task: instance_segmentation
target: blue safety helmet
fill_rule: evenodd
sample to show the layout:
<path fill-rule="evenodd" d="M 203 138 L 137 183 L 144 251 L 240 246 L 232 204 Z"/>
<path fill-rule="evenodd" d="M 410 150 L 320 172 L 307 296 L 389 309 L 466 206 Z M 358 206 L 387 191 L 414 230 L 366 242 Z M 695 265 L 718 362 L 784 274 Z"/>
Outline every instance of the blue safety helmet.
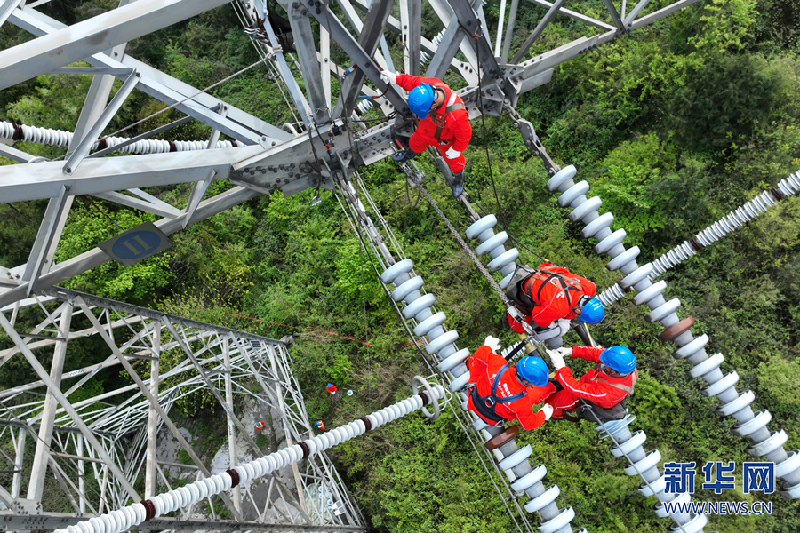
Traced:
<path fill-rule="evenodd" d="M 412 112 L 421 119 L 427 118 L 431 106 L 435 99 L 435 90 L 430 84 L 421 84 L 412 90 L 408 98 L 408 105 Z"/>
<path fill-rule="evenodd" d="M 613 370 L 622 374 L 628 374 L 632 372 L 636 369 L 636 360 L 635 355 L 631 352 L 629 348 L 622 346 L 613 346 L 604 350 L 600 356 L 600 362 Z"/>
<path fill-rule="evenodd" d="M 548 368 L 545 362 L 539 356 L 524 356 L 516 365 L 516 371 L 518 376 L 534 385 L 540 387 L 546 385 L 548 381 Z"/>
<path fill-rule="evenodd" d="M 596 298 L 591 298 L 581 307 L 581 313 L 578 318 L 579 322 L 590 324 L 595 324 L 601 322 L 604 317 L 604 307 L 600 300 Z"/>

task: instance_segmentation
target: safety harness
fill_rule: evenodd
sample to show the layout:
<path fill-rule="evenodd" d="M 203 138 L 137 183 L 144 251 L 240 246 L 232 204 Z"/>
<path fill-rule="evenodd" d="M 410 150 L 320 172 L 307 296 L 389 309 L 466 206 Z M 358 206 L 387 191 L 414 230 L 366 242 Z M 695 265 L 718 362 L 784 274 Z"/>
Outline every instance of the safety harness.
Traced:
<path fill-rule="evenodd" d="M 506 419 L 496 414 L 496 405 L 501 404 L 510 403 L 521 399 L 525 396 L 525 392 L 521 392 L 505 398 L 501 398 L 496 395 L 497 388 L 500 382 L 501 377 L 508 368 L 509 364 L 505 364 L 499 370 L 493 381 L 490 394 L 487 396 L 480 396 L 477 391 L 477 386 L 473 386 L 470 391 L 470 394 L 477 412 L 486 419 L 492 421 L 497 425 L 506 421 Z"/>
<path fill-rule="evenodd" d="M 618 420 L 624 418 L 628 412 L 625 406 L 628 395 L 633 393 L 638 376 L 634 373 L 632 377 L 632 381 L 630 386 L 624 385 L 620 383 L 613 383 L 597 375 L 601 368 L 601 364 L 599 363 L 595 367 L 596 375 L 589 381 L 594 381 L 601 382 L 624 391 L 627 393 L 626 397 L 621 401 L 610 408 L 604 408 L 599 406 L 584 399 L 580 399 L 580 406 L 577 410 L 580 418 L 596 423 L 599 419 L 600 423 L 605 423 L 612 420 Z M 588 412 L 592 411 L 594 416 Z"/>
<path fill-rule="evenodd" d="M 562 273 L 553 271 L 546 267 L 534 269 L 526 265 L 519 265 L 516 269 L 506 289 L 506 296 L 516 304 L 519 309 L 529 314 L 537 304 L 529 294 L 525 292 L 525 286 L 530 283 L 531 288 L 534 281 L 538 280 L 542 282 L 537 293 L 536 300 L 541 302 L 541 290 L 552 280 L 557 280 L 565 294 L 569 307 L 574 306 L 570 292 L 575 291 L 583 295 L 582 286 L 578 281 L 566 276 Z"/>
<path fill-rule="evenodd" d="M 455 103 L 457 95 L 452 92 L 451 100 L 453 103 L 445 108 L 445 112 L 441 117 L 435 114 L 432 114 L 431 118 L 436 126 L 435 138 L 440 144 L 441 142 L 440 136 L 446 124 L 446 118 L 449 113 L 461 109 L 467 109 L 463 104 Z M 434 83 L 433 86 L 439 89 L 444 90 L 442 86 Z"/>

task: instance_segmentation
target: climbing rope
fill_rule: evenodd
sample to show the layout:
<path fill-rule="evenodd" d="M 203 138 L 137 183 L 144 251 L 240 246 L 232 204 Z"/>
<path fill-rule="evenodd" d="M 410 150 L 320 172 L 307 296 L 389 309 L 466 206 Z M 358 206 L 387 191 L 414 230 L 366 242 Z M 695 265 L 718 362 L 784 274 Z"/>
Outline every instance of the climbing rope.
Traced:
<path fill-rule="evenodd" d="M 509 306 L 510 302 L 503 291 L 488 271 L 469 246 L 463 239 L 450 222 L 424 187 L 420 185 L 419 189 L 436 212 L 445 225 L 447 226 L 451 233 L 485 278 L 492 288 L 498 295 L 504 303 L 504 305 Z"/>

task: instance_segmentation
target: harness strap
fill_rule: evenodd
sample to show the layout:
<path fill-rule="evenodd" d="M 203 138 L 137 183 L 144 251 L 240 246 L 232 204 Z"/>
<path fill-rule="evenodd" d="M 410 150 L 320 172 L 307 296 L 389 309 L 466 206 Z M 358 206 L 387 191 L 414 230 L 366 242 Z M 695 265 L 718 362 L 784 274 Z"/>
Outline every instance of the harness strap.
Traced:
<path fill-rule="evenodd" d="M 582 287 L 578 281 L 568 277 L 561 273 L 554 272 L 545 268 L 546 269 L 540 269 L 535 272 L 529 277 L 530 281 L 530 286 L 531 292 L 533 288 L 532 284 L 536 280 L 542 281 L 537 293 L 536 301 L 541 303 L 541 293 L 544 287 L 553 279 L 557 279 L 559 282 L 567 300 L 568 306 L 573 307 L 572 299 L 570 296 L 570 291 L 578 291 L 582 292 Z"/>
<path fill-rule="evenodd" d="M 502 422 L 506 419 L 496 414 L 496 404 L 510 403 L 521 399 L 525 396 L 525 392 L 518 393 L 508 397 L 502 398 L 497 397 L 496 393 L 502 376 L 507 369 L 509 365 L 505 364 L 498 372 L 493 381 L 491 391 L 489 396 L 480 396 L 477 391 L 477 387 L 472 387 L 470 393 L 476 410 L 483 417 L 496 423 Z"/>
<path fill-rule="evenodd" d="M 618 383 L 612 383 L 603 378 L 596 375 L 590 381 L 596 381 L 601 382 L 624 391 L 629 394 L 633 393 L 637 379 L 637 375 L 633 373 L 632 378 L 632 382 L 630 386 L 628 386 Z M 598 364 L 595 371 L 599 371 L 600 364 Z"/>
<path fill-rule="evenodd" d="M 437 115 L 432 116 L 432 120 L 436 125 L 435 139 L 440 142 L 440 136 L 446 124 L 446 118 L 448 114 L 454 111 L 461 109 L 467 109 L 463 104 L 453 103 L 455 104 L 449 105 L 445 108 L 445 113 L 440 117 Z M 455 101 L 456 94 L 453 92 L 451 97 L 451 101 Z M 441 85 L 433 85 L 437 88 L 442 89 Z"/>

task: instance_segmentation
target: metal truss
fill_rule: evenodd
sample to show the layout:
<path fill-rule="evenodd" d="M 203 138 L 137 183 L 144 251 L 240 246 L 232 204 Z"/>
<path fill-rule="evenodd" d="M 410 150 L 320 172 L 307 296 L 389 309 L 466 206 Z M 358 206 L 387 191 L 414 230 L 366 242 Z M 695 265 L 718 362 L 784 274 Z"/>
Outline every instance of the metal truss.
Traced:
<path fill-rule="evenodd" d="M 143 499 L 137 490 L 144 473 L 144 498 L 205 477 L 313 436 L 299 386 L 291 372 L 291 358 L 284 344 L 278 341 L 59 288 L 47 291 L 1 310 L 0 323 L 14 345 L 0 352 L 0 366 L 15 358 L 27 360 L 40 379 L 0 391 L 0 438 L 14 445 L 15 455 L 0 458 L 12 479 L 10 487 L 0 487 L 0 524 L 16 529 L 52 528 L 71 523 L 61 509 L 53 509 L 43 497 L 46 484 L 59 486 L 77 517 L 89 518 Z M 234 521 L 221 518 L 218 511 L 199 506 L 183 509 L 178 517 L 166 517 L 153 526 L 160 529 L 240 529 L 269 530 L 278 523 L 281 530 L 364 530 L 364 521 L 327 455 L 310 456 L 300 468 L 294 464 L 259 482 L 248 483 L 220 496 Z M 205 465 L 168 413 L 186 399 L 204 397 L 227 424 L 227 445 L 221 467 Z M 124 369 L 135 383 L 75 402 L 68 399 L 100 371 Z M 76 364 L 69 357 L 86 346 L 86 339 L 100 337 L 106 346 L 105 355 L 93 354 L 94 364 L 65 372 Z M 269 413 L 269 450 L 254 441 L 253 412 Z M 158 451 L 173 441 L 190 456 L 192 464 L 181 464 Z M 52 366 L 48 372 L 39 361 L 52 353 Z M 209 498 L 207 508 L 216 509 Z"/>
<path fill-rule="evenodd" d="M 232 4 L 267 68 L 278 81 L 298 122 L 278 126 L 242 111 L 125 54 L 125 42 L 223 4 L 226 0 L 122 0 L 116 9 L 69 27 L 36 10 L 36 4 L 5 0 L 0 8 L 0 19 L 29 31 L 35 39 L 0 52 L 0 87 L 7 87 L 47 72 L 73 76 L 77 71 L 93 75 L 93 82 L 74 132 L 39 131 L 35 125 L 4 125 L 0 132 L 12 138 L 67 146 L 66 161 L 46 161 L 0 143 L 0 153 L 19 163 L 0 167 L 0 202 L 51 200 L 27 264 L 0 266 L 0 305 L 8 305 L 105 262 L 109 257 L 98 248 L 55 266 L 52 259 L 75 195 L 92 195 L 161 217 L 155 224 L 167 235 L 258 195 L 280 189 L 288 195 L 313 187 L 333 187 L 330 172 L 322 162 L 330 156 L 352 158 L 357 165 L 373 163 L 394 152 L 393 137 L 410 134 L 412 122 L 402 89 L 382 83 L 378 72 L 384 68 L 448 78 L 468 105 L 470 116 L 499 115 L 524 93 L 550 81 L 555 66 L 698 1 L 688 0 L 674 2 L 641 0 L 629 11 L 625 0 L 618 7 L 610 0 L 596 2 L 607 14 L 599 19 L 565 8 L 563 0 L 502 1 L 498 27 L 487 28 L 481 0 L 398 0 L 400 20 L 393 16 L 394 3 L 363 0 L 332 0 L 280 0 L 291 28 L 294 52 L 283 43 L 271 25 L 264 0 L 236 0 Z M 187 115 L 179 121 L 133 138 L 96 139 L 130 92 L 141 90 Z M 192 119 L 213 127 L 211 138 L 191 145 L 151 141 L 149 137 Z M 538 40 L 555 17 L 568 17 L 582 23 L 583 28 L 547 51 Z M 142 188 L 193 182 L 190 204 L 185 209 L 166 204 Z M 521 44 L 516 41 L 518 10 L 536 10 L 541 20 Z M 423 8 L 436 15 L 442 28 L 434 35 L 424 35 L 420 28 Z M 237 187 L 225 193 L 202 200 L 212 179 L 227 179 Z M 331 58 L 331 40 L 349 56 L 347 65 L 336 65 Z M 114 150 L 129 149 L 137 143 L 136 155 L 97 158 Z M 112 80 L 125 80 L 124 90 L 108 103 Z M 91 69 L 76 69 L 67 66 L 80 58 L 91 64 Z M 230 138 L 230 144 L 218 143 L 221 133 Z M 203 147 L 202 153 L 185 153 Z M 528 58 L 535 44 L 537 54 Z"/>

